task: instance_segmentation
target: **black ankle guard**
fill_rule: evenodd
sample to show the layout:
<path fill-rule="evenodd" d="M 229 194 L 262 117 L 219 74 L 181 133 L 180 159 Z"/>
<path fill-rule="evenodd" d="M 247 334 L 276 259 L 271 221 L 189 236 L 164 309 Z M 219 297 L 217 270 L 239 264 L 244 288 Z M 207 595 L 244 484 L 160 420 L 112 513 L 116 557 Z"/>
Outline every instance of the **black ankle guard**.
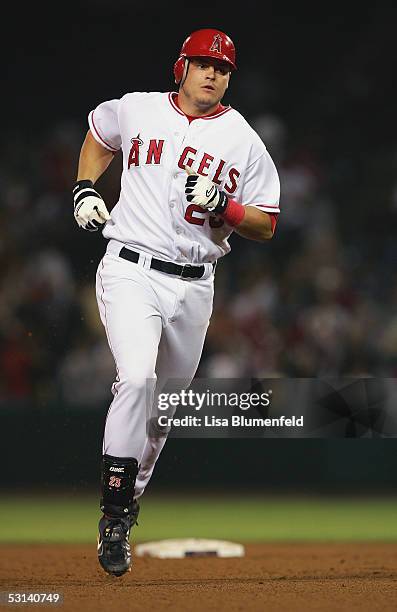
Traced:
<path fill-rule="evenodd" d="M 138 473 L 138 461 L 134 458 L 120 458 L 107 455 L 103 456 L 101 485 L 102 489 L 102 495 L 100 503 L 101 510 L 107 515 L 111 517 L 120 517 L 130 515 L 133 511 L 133 502 L 136 478 Z"/>

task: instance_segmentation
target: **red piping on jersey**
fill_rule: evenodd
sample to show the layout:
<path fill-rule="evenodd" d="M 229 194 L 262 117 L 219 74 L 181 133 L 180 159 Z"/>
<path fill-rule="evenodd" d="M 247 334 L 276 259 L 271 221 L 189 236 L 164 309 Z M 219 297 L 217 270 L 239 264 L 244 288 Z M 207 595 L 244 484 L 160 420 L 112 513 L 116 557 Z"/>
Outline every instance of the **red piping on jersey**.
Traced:
<path fill-rule="evenodd" d="M 275 208 L 279 209 L 279 205 L 272 205 L 262 204 L 264 205 L 260 204 L 256 204 L 253 206 L 263 208 Z"/>
<path fill-rule="evenodd" d="M 109 144 L 102 138 L 97 129 L 95 125 L 94 118 L 94 111 L 92 111 L 91 114 L 91 118 L 92 124 L 96 133 L 99 138 L 106 146 L 107 147 L 111 149 L 112 151 L 117 152 L 117 149 L 116 149 Z"/>
<path fill-rule="evenodd" d="M 196 119 L 203 118 L 208 118 L 217 115 L 223 111 L 226 107 L 219 103 L 217 107 L 213 112 L 208 115 L 204 116 L 195 116 L 189 115 L 182 110 L 179 104 L 179 95 L 177 94 L 174 96 L 172 96 L 172 100 L 174 103 L 182 112 L 188 119 L 190 123 Z"/>
<path fill-rule="evenodd" d="M 226 107 L 220 104 L 218 106 L 216 110 L 211 114 L 207 116 L 201 116 L 197 117 L 193 116 L 190 116 L 186 114 L 180 109 L 178 105 L 177 98 L 178 94 L 175 92 L 169 92 L 168 97 L 170 103 L 175 110 L 181 115 L 189 119 L 189 123 L 194 120 L 199 119 L 208 120 L 217 118 L 231 110 L 231 107 L 229 106 Z"/>

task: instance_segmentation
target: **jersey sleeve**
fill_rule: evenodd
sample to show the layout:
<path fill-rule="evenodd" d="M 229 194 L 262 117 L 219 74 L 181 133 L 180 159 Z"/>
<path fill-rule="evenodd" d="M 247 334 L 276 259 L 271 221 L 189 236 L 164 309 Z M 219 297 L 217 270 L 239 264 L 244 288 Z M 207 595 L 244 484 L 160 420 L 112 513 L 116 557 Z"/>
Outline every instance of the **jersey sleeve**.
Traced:
<path fill-rule="evenodd" d="M 242 204 L 249 206 L 254 206 L 261 210 L 271 213 L 279 213 L 280 183 L 278 173 L 274 163 L 266 149 L 259 158 L 248 167 L 245 174 L 242 195 Z"/>
<path fill-rule="evenodd" d="M 118 99 L 114 99 L 100 104 L 93 110 L 89 113 L 88 120 L 91 133 L 97 142 L 107 149 L 114 152 L 118 151 L 121 146 L 121 139 L 118 115 L 120 100 Z"/>

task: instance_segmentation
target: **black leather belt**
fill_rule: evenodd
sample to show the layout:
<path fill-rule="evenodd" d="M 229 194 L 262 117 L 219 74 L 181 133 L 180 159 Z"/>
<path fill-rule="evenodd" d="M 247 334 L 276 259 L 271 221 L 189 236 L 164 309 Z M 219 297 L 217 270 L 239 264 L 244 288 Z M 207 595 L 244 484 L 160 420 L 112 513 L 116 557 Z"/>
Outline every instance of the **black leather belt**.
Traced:
<path fill-rule="evenodd" d="M 205 265 L 200 265 L 196 266 L 191 264 L 179 265 L 171 262 L 167 262 L 153 258 L 151 260 L 150 268 L 169 274 L 175 275 L 184 278 L 201 278 L 205 272 Z M 138 263 L 140 254 L 124 247 L 119 251 L 119 256 L 134 263 Z"/>

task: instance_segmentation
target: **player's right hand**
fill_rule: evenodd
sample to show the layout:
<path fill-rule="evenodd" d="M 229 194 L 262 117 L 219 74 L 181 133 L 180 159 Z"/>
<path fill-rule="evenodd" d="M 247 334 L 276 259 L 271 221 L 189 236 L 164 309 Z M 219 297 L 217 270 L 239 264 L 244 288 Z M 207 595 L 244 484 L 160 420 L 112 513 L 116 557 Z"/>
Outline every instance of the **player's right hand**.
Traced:
<path fill-rule="evenodd" d="M 91 180 L 79 180 L 75 185 L 73 189 L 74 209 L 74 216 L 79 226 L 88 231 L 96 231 L 111 218 L 109 213 L 103 200 L 99 193 L 95 191 Z"/>

